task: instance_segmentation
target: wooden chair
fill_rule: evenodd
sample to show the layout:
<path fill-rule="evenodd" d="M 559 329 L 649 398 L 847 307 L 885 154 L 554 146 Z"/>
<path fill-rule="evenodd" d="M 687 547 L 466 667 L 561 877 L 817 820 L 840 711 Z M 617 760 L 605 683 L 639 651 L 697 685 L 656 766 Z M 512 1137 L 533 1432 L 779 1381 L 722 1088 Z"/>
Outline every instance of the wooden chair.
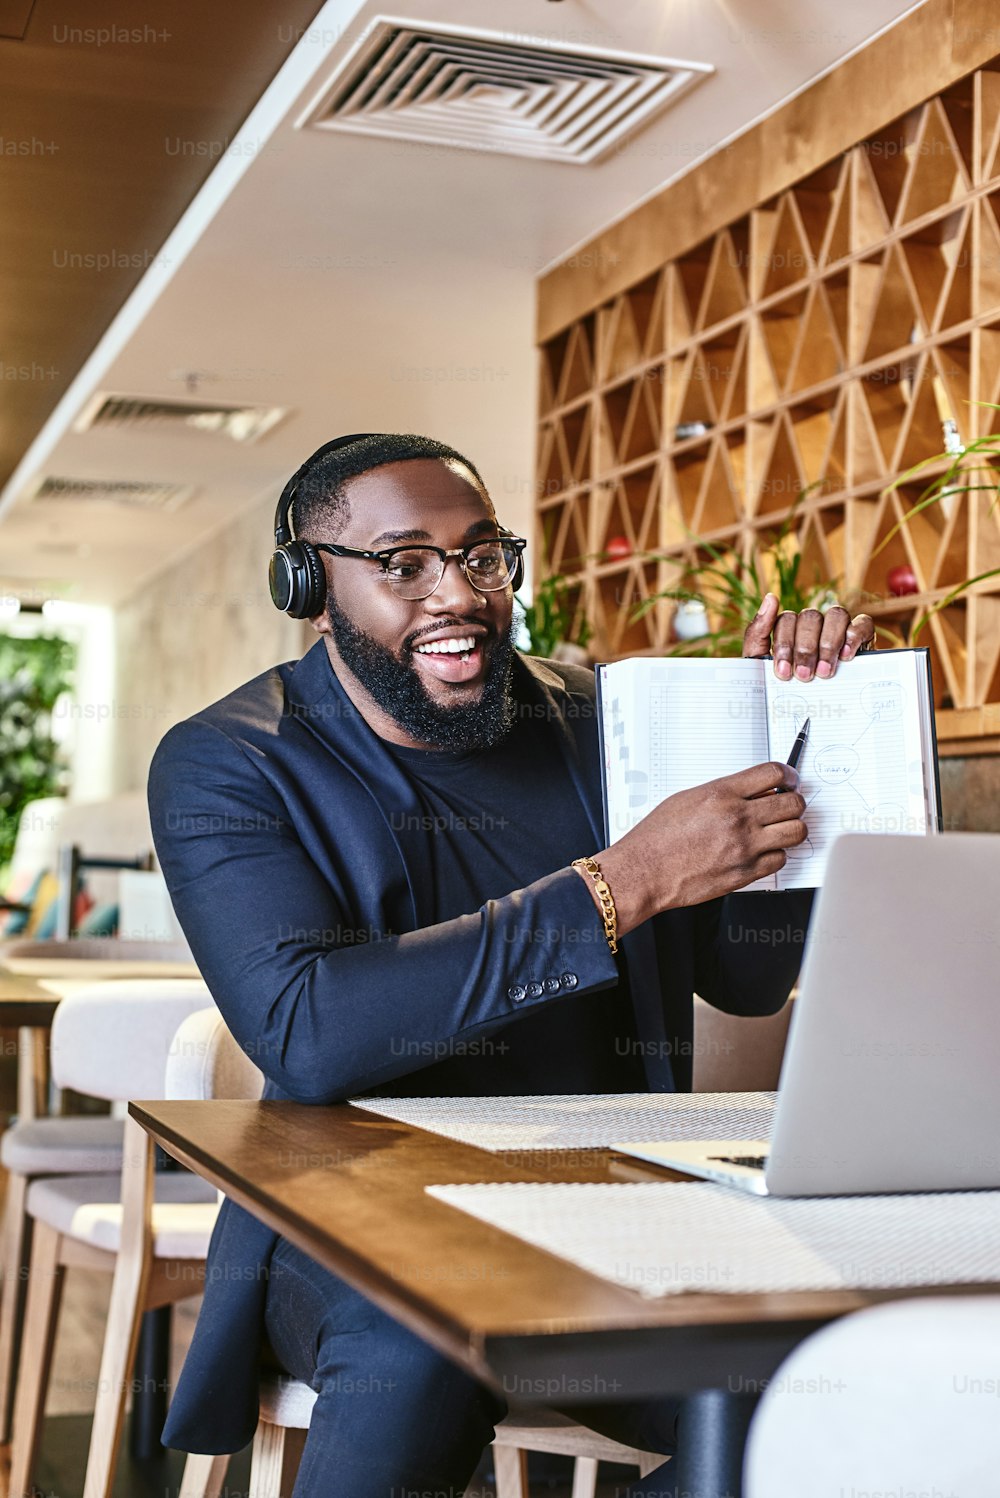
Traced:
<path fill-rule="evenodd" d="M 775 1091 L 777 1087 L 793 1008 L 794 996 L 776 1014 L 767 1016 L 748 1016 L 730 1015 L 716 1009 L 696 995 L 694 1002 L 693 1092 Z"/>
<path fill-rule="evenodd" d="M 38 1177 L 119 1173 L 121 1169 L 123 1121 L 118 1117 L 67 1117 L 19 1118 L 0 1138 L 0 1160 L 8 1174 L 2 1229 L 2 1297 L 0 1301 L 0 1445 L 10 1440 L 10 1418 L 15 1378 L 15 1366 L 23 1316 L 25 1274 L 30 1256 L 31 1220 L 26 1207 L 29 1186 Z"/>
<path fill-rule="evenodd" d="M 528 1482 L 528 1453 L 533 1452 L 563 1454 L 575 1459 L 571 1498 L 595 1498 L 600 1461 L 636 1466 L 643 1477 L 667 1461 L 665 1456 L 629 1447 L 581 1426 L 554 1411 L 522 1409 L 511 1413 L 498 1425 L 492 1445 L 497 1498 L 530 1498 Z M 316 1396 L 309 1386 L 293 1378 L 279 1377 L 262 1380 L 260 1418 L 253 1444 L 248 1498 L 290 1498 Z M 192 1455 L 187 1460 L 179 1498 L 220 1498 L 229 1457 Z M 470 1485 L 465 1498 L 478 1498 L 478 1490 Z"/>
<path fill-rule="evenodd" d="M 155 1150 L 149 1135 L 129 1117 L 125 1121 L 122 1184 L 121 1246 L 115 1269 L 84 1488 L 84 1498 L 111 1498 L 125 1410 L 125 1392 L 138 1346 L 142 1310 L 158 1292 L 160 1262 L 154 1195 Z M 159 1096 L 198 1099 L 215 1096 L 254 1099 L 260 1096 L 264 1076 L 229 1035 L 217 1009 L 202 1004 L 194 1013 L 179 1016 L 169 1047 Z M 200 1466 L 193 1470 L 198 1481 L 206 1481 L 213 1464 L 199 1457 Z M 219 1194 L 199 1180 L 199 1187 L 211 1194 L 213 1226 Z M 175 1298 L 191 1295 L 199 1288 L 187 1275 L 187 1284 Z M 201 1260 L 206 1251 L 210 1227 L 202 1245 Z M 12 1485 L 9 1498 L 21 1498 Z M 224 1473 L 225 1467 L 216 1459 L 215 1466 Z"/>
<path fill-rule="evenodd" d="M 600 1460 L 637 1466 L 643 1476 L 665 1462 L 665 1456 L 628 1447 L 584 1427 L 553 1411 L 522 1409 L 511 1413 L 498 1425 L 493 1446 L 498 1498 L 528 1498 L 527 1455 L 531 1451 L 567 1454 L 575 1459 L 572 1498 L 594 1498 Z M 253 1445 L 248 1498 L 289 1498 L 316 1397 L 314 1391 L 298 1379 L 282 1376 L 262 1379 L 260 1418 Z M 172 1048 L 174 1055 L 198 1057 L 199 1074 L 168 1076 L 168 1095 L 191 1097 L 259 1097 L 262 1078 L 229 1034 L 218 1010 L 207 1010 L 185 1019 Z M 218 1498 L 224 1483 L 229 1456 L 192 1454 L 186 1463 L 180 1498 Z M 90 1466 L 84 1498 L 107 1498 L 107 1490 L 91 1482 Z M 102 1365 L 102 1389 L 105 1385 L 105 1370 Z M 95 1441 L 99 1425 L 95 1418 Z"/>
<path fill-rule="evenodd" d="M 32 1242 L 11 1455 L 10 1498 L 21 1498 L 32 1491 L 31 1479 L 42 1422 L 65 1269 L 75 1265 L 112 1272 L 128 1241 L 122 1173 L 35 1178 L 27 1188 L 24 1207 L 32 1222 Z M 53 1073 L 61 1085 L 114 1101 L 121 1100 L 126 1086 L 145 1096 L 163 1096 L 164 1071 L 171 1042 L 183 1017 L 207 1004 L 208 990 L 200 980 L 117 980 L 93 986 L 64 999 L 57 1013 L 52 1036 Z M 150 1155 L 148 1171 L 137 1185 L 148 1197 L 148 1212 L 138 1214 L 149 1229 L 142 1242 L 146 1258 L 136 1279 L 136 1296 L 130 1311 L 137 1343 L 142 1312 L 192 1295 L 199 1288 L 208 1241 L 217 1211 L 217 1196 L 201 1179 L 174 1171 L 154 1176 Z M 109 1332 L 110 1340 L 126 1338 L 125 1320 L 120 1314 Z M 123 1413 L 126 1379 L 121 1380 L 118 1399 Z"/>
<path fill-rule="evenodd" d="M 665 1463 L 665 1456 L 624 1445 L 578 1424 L 554 1411 L 521 1409 L 511 1412 L 497 1427 L 492 1445 L 497 1498 L 529 1498 L 527 1455 L 531 1452 L 564 1454 L 574 1459 L 571 1498 L 595 1498 L 600 1461 L 638 1467 L 640 1476 L 646 1476 Z M 474 1498 L 471 1488 L 466 1498 Z"/>

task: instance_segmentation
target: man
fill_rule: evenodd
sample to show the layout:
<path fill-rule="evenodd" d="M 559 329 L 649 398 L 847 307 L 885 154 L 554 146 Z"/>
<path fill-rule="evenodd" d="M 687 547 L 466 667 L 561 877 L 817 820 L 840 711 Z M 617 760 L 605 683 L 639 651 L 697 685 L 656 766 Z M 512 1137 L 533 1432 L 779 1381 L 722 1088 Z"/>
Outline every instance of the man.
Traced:
<path fill-rule="evenodd" d="M 760 1015 L 778 1010 L 795 979 L 801 942 L 747 941 L 748 928 L 805 927 L 810 895 L 733 895 L 744 884 L 783 865 L 786 850 L 807 836 L 794 770 L 768 763 L 668 799 L 611 848 L 604 848 L 592 672 L 516 655 L 510 634 L 520 543 L 502 531 L 478 471 L 455 450 L 423 437 L 375 434 L 328 444 L 299 470 L 280 501 L 271 589 L 278 605 L 310 620 L 322 638 L 300 661 L 275 668 L 169 732 L 153 760 L 149 797 L 156 845 L 177 912 L 200 968 L 232 1031 L 267 1075 L 266 1096 L 320 1104 L 378 1092 L 449 1095 L 668 1090 L 690 1086 L 693 989 L 726 1011 Z M 164 1434 L 165 1443 L 203 1452 L 239 1450 L 256 1425 L 256 1373 L 264 1330 L 282 1365 L 320 1390 L 295 1491 L 298 1498 L 336 1491 L 362 1498 L 416 1490 L 460 1496 L 505 1406 L 499 1398 L 231 1203 L 224 1204 L 212 1243 L 204 1307 Z M 769 596 L 746 634 L 746 654 L 774 653 L 779 675 L 829 675 L 873 636 L 871 619 L 841 610 L 778 615 Z M 674 1407 L 665 1401 L 623 1415 L 636 1444 L 672 1451 Z M 661 1493 L 655 1474 L 629 1493 Z"/>

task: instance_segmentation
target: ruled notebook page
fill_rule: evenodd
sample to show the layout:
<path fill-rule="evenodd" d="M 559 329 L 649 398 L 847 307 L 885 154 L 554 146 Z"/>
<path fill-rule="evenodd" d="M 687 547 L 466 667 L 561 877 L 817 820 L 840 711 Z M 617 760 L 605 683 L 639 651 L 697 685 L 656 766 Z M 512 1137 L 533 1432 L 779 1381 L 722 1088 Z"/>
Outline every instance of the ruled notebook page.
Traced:
<path fill-rule="evenodd" d="M 617 841 L 667 796 L 767 760 L 768 752 L 765 700 L 765 662 L 739 659 L 708 660 L 638 658 L 600 666 L 609 841 Z"/>
<path fill-rule="evenodd" d="M 764 685 L 771 758 L 786 760 L 796 735 L 807 716 L 811 724 L 799 765 L 800 791 L 806 800 L 807 843 L 788 851 L 788 862 L 776 877 L 778 889 L 819 887 L 823 881 L 827 858 L 835 839 L 844 833 L 896 833 L 922 835 L 934 829 L 927 798 L 922 718 L 926 710 L 919 680 L 923 654 L 903 649 L 863 655 L 839 666 L 833 680 L 779 682 L 769 663 Z"/>

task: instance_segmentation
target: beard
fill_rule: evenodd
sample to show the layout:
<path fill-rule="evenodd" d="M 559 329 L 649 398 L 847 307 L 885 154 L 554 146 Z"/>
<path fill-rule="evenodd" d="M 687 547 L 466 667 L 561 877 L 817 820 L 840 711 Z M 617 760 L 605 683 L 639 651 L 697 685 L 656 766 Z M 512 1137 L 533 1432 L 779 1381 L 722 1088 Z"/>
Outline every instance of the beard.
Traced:
<path fill-rule="evenodd" d="M 490 748 L 506 737 L 516 717 L 513 689 L 513 621 L 502 634 L 494 635 L 479 700 L 447 706 L 430 695 L 412 662 L 412 647 L 408 642 L 403 645 L 402 658 L 364 632 L 339 607 L 330 589 L 327 596 L 327 611 L 339 655 L 377 704 L 398 726 L 419 743 L 434 749 L 465 752 Z"/>

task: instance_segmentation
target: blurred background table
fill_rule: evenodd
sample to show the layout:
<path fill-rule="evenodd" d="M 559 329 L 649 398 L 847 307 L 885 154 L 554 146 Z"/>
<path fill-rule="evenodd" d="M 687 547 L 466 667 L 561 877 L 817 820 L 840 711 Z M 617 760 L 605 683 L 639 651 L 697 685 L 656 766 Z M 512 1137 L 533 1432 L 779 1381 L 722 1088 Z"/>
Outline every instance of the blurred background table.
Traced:
<path fill-rule="evenodd" d="M 115 979 L 197 977 L 199 971 L 187 951 L 172 944 L 111 939 L 72 939 L 46 942 L 13 941 L 0 945 L 0 1027 L 17 1030 L 17 1115 L 23 1119 L 39 1117 L 48 1111 L 49 1074 L 47 1033 L 61 998 L 90 984 Z"/>

